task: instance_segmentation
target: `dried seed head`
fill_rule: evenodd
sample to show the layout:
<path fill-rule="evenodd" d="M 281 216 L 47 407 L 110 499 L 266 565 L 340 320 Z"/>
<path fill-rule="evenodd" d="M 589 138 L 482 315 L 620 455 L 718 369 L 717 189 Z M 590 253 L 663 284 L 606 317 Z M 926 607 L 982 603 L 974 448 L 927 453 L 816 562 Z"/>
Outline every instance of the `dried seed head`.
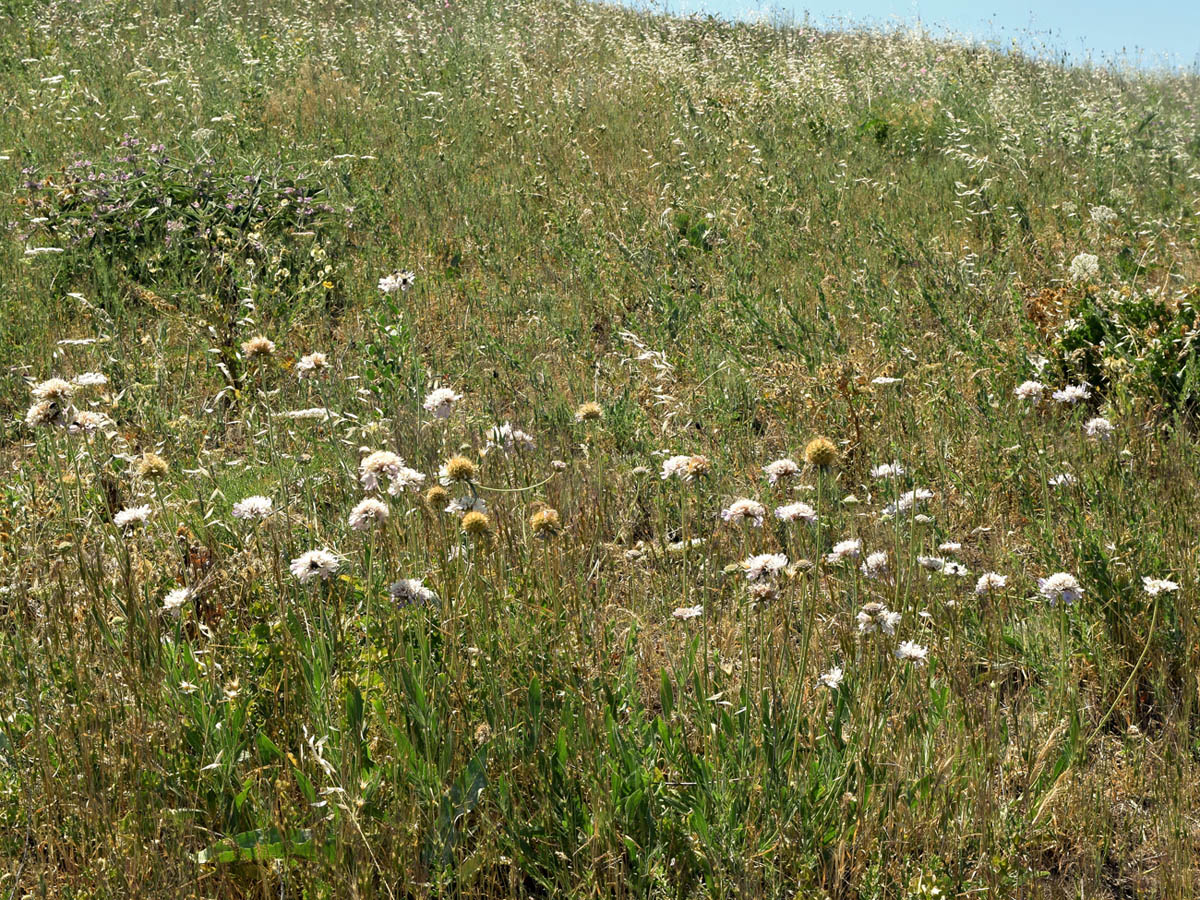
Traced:
<path fill-rule="evenodd" d="M 817 437 L 810 441 L 805 448 L 804 455 L 806 461 L 811 465 L 818 468 L 829 468 L 836 463 L 838 456 L 837 450 L 832 441 L 824 437 Z"/>
<path fill-rule="evenodd" d="M 463 532 L 474 538 L 485 538 L 490 535 L 492 527 L 490 520 L 486 514 L 478 511 L 471 511 L 464 514 L 461 525 Z"/>
<path fill-rule="evenodd" d="M 165 477 L 169 472 L 169 467 L 165 459 L 153 452 L 144 453 L 136 468 L 136 474 L 141 478 L 155 480 Z"/>
<path fill-rule="evenodd" d="M 544 538 L 551 538 L 561 533 L 562 526 L 559 514 L 556 510 L 548 506 L 544 506 L 533 513 L 530 520 L 530 526 L 535 535 Z"/>
<path fill-rule="evenodd" d="M 275 353 L 276 347 L 274 343 L 264 336 L 259 335 L 254 337 L 247 341 L 242 343 L 241 348 L 243 353 L 248 359 L 267 358 L 271 356 Z"/>

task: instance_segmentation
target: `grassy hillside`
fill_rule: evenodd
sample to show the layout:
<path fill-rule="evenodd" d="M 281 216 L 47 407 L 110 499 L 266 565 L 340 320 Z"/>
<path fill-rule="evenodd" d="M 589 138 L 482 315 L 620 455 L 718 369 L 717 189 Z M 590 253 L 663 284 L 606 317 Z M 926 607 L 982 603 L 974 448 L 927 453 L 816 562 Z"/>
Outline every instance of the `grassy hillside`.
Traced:
<path fill-rule="evenodd" d="M 915 36 L 777 29 L 664 18 L 580 2 L 14 2 L 0 6 L 0 463 L 0 894 L 13 897 L 831 897 L 1193 897 L 1200 882 L 1199 485 L 1200 79 L 1062 67 Z"/>

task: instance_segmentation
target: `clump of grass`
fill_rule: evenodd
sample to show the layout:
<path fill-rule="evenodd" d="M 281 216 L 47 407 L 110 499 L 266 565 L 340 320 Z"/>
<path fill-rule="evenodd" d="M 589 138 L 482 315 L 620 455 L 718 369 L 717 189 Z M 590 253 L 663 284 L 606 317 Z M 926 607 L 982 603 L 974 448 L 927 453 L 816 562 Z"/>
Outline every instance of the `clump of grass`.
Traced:
<path fill-rule="evenodd" d="M 1065 67 L 911 35 L 735 25 L 576 3 L 430 5 L 405 11 L 304 0 L 249 15 L 227 3 L 147 6 L 116 30 L 109 5 L 22 5 L 2 22 L 1 210 L 17 238 L 0 260 L 10 313 L 0 324 L 5 377 L 0 452 L 8 475 L 0 507 L 0 887 L 19 895 L 394 896 L 1192 896 L 1197 888 L 1196 471 L 1193 312 L 1198 232 L 1185 172 L 1194 167 L 1197 77 Z"/>

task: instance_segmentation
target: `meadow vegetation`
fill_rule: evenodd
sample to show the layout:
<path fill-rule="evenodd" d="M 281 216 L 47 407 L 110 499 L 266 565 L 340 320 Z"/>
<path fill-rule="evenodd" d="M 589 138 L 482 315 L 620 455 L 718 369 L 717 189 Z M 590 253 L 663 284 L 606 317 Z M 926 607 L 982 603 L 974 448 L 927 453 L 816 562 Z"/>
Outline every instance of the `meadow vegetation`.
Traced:
<path fill-rule="evenodd" d="M 1199 450 L 1200 77 L 1059 65 L 929 37 L 672 18 L 574 0 L 279 0 L 9 0 L 0 7 L 0 465 L 0 896 L 41 898 L 824 897 L 1193 897 L 1200 884 Z"/>

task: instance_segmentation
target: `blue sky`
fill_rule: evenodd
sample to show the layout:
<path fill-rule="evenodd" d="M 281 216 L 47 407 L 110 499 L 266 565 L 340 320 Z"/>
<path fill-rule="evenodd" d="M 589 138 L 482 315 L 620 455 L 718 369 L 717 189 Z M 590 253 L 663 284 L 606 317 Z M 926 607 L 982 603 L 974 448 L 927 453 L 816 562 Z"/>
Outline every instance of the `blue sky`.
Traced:
<path fill-rule="evenodd" d="M 885 26 L 911 26 L 919 23 L 935 34 L 952 33 L 1009 48 L 1015 40 L 1021 47 L 1042 55 L 1100 62 L 1116 59 L 1144 67 L 1200 68 L 1200 0 L 1095 0 L 1089 3 L 1074 1 L 1053 3 L 1005 0 L 966 3 L 944 0 L 733 0 L 630 0 L 634 4 L 676 13 L 703 12 L 743 19 L 778 17 L 802 22 L 807 14 L 811 23 L 818 26 L 858 24 Z"/>

